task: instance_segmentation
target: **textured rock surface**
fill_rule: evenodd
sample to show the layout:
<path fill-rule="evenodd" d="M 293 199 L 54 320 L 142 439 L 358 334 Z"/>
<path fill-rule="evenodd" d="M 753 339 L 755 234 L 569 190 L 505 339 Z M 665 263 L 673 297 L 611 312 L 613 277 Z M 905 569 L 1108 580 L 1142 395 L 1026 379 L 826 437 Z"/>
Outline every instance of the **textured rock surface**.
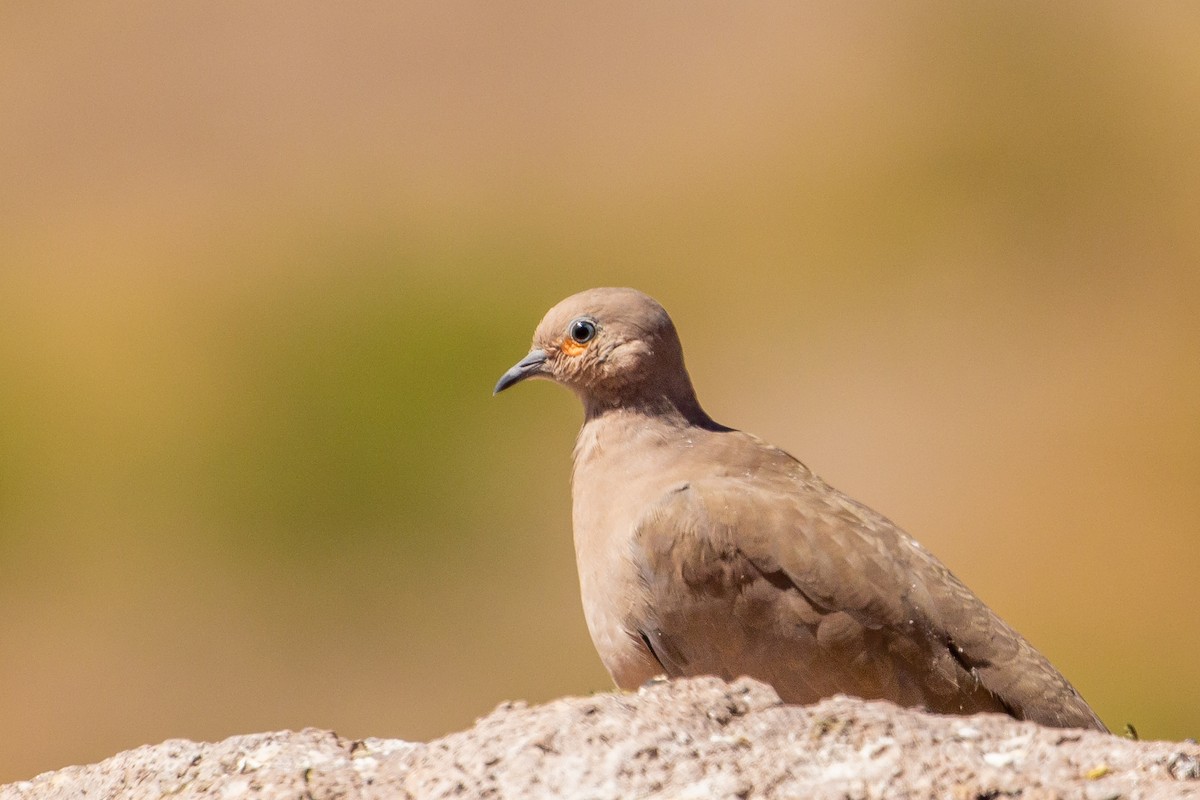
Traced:
<path fill-rule="evenodd" d="M 769 687 L 744 679 L 733 684 L 704 678 L 651 686 L 637 693 L 563 699 L 538 707 L 505 703 L 470 729 L 426 744 L 381 739 L 347 740 L 320 729 L 239 736 L 214 744 L 172 741 L 124 752 L 96 765 L 71 767 L 0 788 L 0 800 L 59 798 L 450 798 L 498 797 L 825 798 L 865 797 L 1032 798 L 1200 797 L 1200 747 L 1194 743 L 1136 742 L 1092 732 L 1052 730 L 998 716 L 941 717 L 840 697 L 808 707 L 783 706 Z"/>

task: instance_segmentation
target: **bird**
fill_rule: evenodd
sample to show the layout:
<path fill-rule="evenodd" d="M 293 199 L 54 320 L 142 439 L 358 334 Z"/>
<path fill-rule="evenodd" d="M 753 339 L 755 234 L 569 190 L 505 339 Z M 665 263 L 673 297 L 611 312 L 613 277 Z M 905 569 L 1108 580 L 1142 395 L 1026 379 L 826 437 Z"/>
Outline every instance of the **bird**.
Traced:
<path fill-rule="evenodd" d="M 784 703 L 809 704 L 838 693 L 946 714 L 1001 713 L 1054 728 L 1108 729 L 1059 671 L 914 538 L 884 516 L 824 482 L 800 460 L 752 434 L 718 424 L 702 409 L 685 365 L 680 337 L 667 311 L 650 296 L 631 288 L 594 288 L 570 296 L 549 310 L 535 330 L 531 350 L 498 379 L 493 395 L 529 379 L 549 379 L 572 390 L 583 404 L 584 418 L 572 453 L 572 526 L 584 616 L 598 655 L 617 686 L 630 691 L 656 679 L 715 675 L 729 681 L 744 675 L 771 685 Z"/>

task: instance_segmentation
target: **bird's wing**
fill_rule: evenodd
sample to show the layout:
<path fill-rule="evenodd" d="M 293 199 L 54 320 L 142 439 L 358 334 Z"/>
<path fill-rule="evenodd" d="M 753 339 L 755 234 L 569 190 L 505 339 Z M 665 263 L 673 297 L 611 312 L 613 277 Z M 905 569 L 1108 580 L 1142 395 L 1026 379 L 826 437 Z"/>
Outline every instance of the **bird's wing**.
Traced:
<path fill-rule="evenodd" d="M 824 484 L 809 472 L 791 469 L 709 477 L 673 486 L 642 518 L 632 543 L 650 601 L 642 635 L 669 674 L 748 674 L 769 682 L 798 702 L 842 691 L 950 712 L 1000 711 L 1053 726 L 1104 728 L 1071 685 L 1037 651 L 987 607 L 940 562 L 889 520 Z"/>

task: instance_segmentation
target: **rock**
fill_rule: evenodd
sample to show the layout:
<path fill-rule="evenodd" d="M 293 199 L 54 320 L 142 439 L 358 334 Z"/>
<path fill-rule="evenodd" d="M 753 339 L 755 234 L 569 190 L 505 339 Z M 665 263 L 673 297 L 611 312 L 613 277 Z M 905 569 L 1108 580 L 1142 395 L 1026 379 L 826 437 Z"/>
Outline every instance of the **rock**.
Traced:
<path fill-rule="evenodd" d="M 535 707 L 506 702 L 470 729 L 425 744 L 383 739 L 348 740 L 317 729 L 238 736 L 214 744 L 174 740 L 121 753 L 96 765 L 71 767 L 0 787 L 0 800 L 202 798 L 535 798 L 539 797 L 620 798 L 844 798 L 848 797 L 1031 798 L 1200 797 L 1200 747 L 1196 743 L 1138 742 L 1094 732 L 1051 729 L 997 715 L 953 717 L 931 715 L 886 704 L 839 696 L 808 707 L 784 706 L 768 686 L 745 679 L 728 684 L 714 677 L 654 684 L 634 693 L 563 699 Z"/>

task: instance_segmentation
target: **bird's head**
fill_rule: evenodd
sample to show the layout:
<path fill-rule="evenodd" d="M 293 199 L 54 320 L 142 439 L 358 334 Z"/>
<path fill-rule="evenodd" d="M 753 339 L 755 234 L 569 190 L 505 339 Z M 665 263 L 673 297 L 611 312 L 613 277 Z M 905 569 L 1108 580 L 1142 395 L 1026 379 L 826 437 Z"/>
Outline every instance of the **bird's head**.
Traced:
<path fill-rule="evenodd" d="M 589 415 L 606 408 L 669 405 L 686 414 L 698 407 L 684 363 L 680 341 L 669 315 L 657 301 L 641 292 L 627 288 L 596 288 L 572 295 L 551 308 L 536 329 L 531 351 L 499 379 L 494 394 L 529 378 L 548 378 L 571 389 L 581 398 Z"/>

